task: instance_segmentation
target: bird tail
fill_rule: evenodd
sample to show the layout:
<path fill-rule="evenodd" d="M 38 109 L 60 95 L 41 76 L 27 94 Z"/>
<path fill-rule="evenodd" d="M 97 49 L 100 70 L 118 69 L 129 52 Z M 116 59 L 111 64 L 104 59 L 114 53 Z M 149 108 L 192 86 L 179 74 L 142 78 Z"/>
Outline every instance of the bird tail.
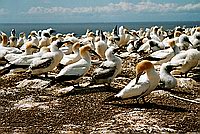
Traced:
<path fill-rule="evenodd" d="M 7 65 L 0 69 L 0 74 L 1 76 L 6 74 L 9 73 L 13 66 L 12 64 L 7 64 Z"/>

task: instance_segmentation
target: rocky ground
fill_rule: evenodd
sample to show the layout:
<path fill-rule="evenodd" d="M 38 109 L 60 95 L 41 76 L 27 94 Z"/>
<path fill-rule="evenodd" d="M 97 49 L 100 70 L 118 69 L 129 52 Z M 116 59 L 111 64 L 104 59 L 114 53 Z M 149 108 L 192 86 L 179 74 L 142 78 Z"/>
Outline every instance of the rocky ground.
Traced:
<path fill-rule="evenodd" d="M 45 78 L 27 80 L 27 74 L 7 75 L 0 78 L 0 133 L 92 133 L 157 133 L 166 132 L 173 133 L 200 132 L 200 104 L 184 101 L 173 97 L 172 95 L 175 95 L 193 100 L 199 101 L 200 95 L 200 75 L 198 74 L 199 70 L 194 70 L 190 75 L 190 79 L 186 79 L 186 81 L 190 82 L 187 86 L 180 82 L 178 87 L 168 91 L 158 88 L 145 98 L 146 103 L 141 102 L 137 104 L 137 101 L 132 99 L 120 101 L 105 102 L 104 100 L 110 96 L 115 94 L 125 86 L 131 79 L 135 77 L 134 67 L 138 60 L 134 58 L 124 58 L 122 73 L 118 76 L 112 84 L 112 87 L 106 87 L 102 85 L 97 85 L 86 87 L 73 87 L 68 84 L 70 83 L 60 83 L 53 86 L 49 86 L 49 79 L 43 79 Z M 87 85 L 91 76 L 92 71 L 97 65 L 93 65 L 90 71 L 80 82 L 81 86 Z"/>

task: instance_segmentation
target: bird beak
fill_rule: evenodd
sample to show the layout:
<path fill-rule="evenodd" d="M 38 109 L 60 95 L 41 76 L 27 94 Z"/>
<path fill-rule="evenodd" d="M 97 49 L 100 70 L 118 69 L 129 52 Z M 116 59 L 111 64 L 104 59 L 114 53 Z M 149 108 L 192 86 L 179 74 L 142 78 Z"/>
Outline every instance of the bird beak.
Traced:
<path fill-rule="evenodd" d="M 137 84 L 141 75 L 142 75 L 142 72 L 136 75 L 136 80 L 135 84 Z"/>
<path fill-rule="evenodd" d="M 189 45 L 190 43 L 193 47 L 193 45 L 189 40 Z"/>
<path fill-rule="evenodd" d="M 89 49 L 89 52 L 97 56 L 98 56 L 99 59 L 101 59 L 101 58 L 95 51 L 91 49 L 90 51 Z"/>

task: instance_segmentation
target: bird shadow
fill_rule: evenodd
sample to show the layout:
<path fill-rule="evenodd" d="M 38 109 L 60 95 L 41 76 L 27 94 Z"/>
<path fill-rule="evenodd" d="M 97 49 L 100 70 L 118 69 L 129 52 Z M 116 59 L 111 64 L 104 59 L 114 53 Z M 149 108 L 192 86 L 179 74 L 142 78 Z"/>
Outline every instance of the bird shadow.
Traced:
<path fill-rule="evenodd" d="M 87 86 L 85 87 L 74 87 L 74 89 L 73 89 L 69 92 L 65 94 L 62 95 L 63 97 L 66 96 L 81 95 L 93 93 L 102 92 L 109 92 L 116 93 L 120 91 L 121 90 L 113 87 L 107 86 L 97 86 L 93 87 Z"/>
<path fill-rule="evenodd" d="M 188 112 L 191 110 L 183 108 L 174 106 L 167 105 L 154 103 L 152 102 L 147 102 L 145 103 L 131 103 L 127 104 L 115 103 L 104 103 L 107 105 L 112 105 L 117 107 L 128 108 L 133 108 L 135 110 L 136 108 L 141 109 L 145 109 L 143 108 L 148 109 L 155 109 L 166 110 L 172 112 Z"/>

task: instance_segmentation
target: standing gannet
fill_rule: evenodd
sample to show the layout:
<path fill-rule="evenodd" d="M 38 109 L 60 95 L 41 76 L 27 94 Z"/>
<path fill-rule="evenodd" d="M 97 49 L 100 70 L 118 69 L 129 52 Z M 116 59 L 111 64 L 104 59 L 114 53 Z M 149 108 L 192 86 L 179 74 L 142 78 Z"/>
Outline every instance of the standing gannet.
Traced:
<path fill-rule="evenodd" d="M 178 67 L 176 70 L 172 71 L 172 74 L 185 74 L 185 77 L 187 77 L 187 73 L 193 68 L 198 65 L 198 63 L 200 59 L 200 52 L 196 49 L 188 49 L 188 50 L 178 54 L 174 57 L 171 59 L 170 63 L 177 66 L 180 66 L 179 70 Z"/>
<path fill-rule="evenodd" d="M 26 37 L 25 32 L 21 32 L 19 35 L 19 39 L 17 41 L 17 45 L 16 46 L 17 48 L 21 48 L 21 47 L 26 41 Z"/>
<path fill-rule="evenodd" d="M 134 97 L 136 98 L 140 98 L 142 97 L 144 101 L 144 97 L 151 93 L 157 86 L 159 83 L 160 79 L 159 75 L 156 71 L 153 64 L 149 61 L 148 60 L 144 60 L 140 62 L 139 62 L 136 67 L 136 78 L 130 81 L 130 83 L 123 88 L 119 93 L 114 96 L 115 98 L 122 99 L 126 99 Z M 145 74 L 142 73 L 146 72 L 145 73 Z"/>
<path fill-rule="evenodd" d="M 3 32 L 1 32 L 1 35 L 2 41 L 0 45 L 1 46 L 6 47 L 8 43 L 8 36 Z"/>
<path fill-rule="evenodd" d="M 150 60 L 151 60 L 153 64 L 157 64 L 159 65 L 163 63 L 165 63 L 171 60 L 174 56 L 180 52 L 180 51 L 177 45 L 176 45 L 174 40 L 170 40 L 169 42 L 170 48 L 163 50 L 159 50 L 154 52 L 147 57 L 143 59 Z"/>
<path fill-rule="evenodd" d="M 30 36 L 29 34 L 30 41 L 34 43 L 38 46 L 39 44 L 39 40 L 38 40 L 36 31 L 31 31 Z"/>
<path fill-rule="evenodd" d="M 90 53 L 91 52 L 97 55 L 95 51 L 92 49 L 90 45 L 86 45 L 82 47 L 81 46 L 80 51 L 81 59 L 79 61 L 69 65 L 63 68 L 55 78 L 56 82 L 57 80 L 66 81 L 76 81 L 87 73 L 90 68 L 91 64 L 91 60 Z"/>
<path fill-rule="evenodd" d="M 116 41 L 117 45 L 120 40 L 120 36 L 119 38 L 118 33 L 117 24 L 114 29 L 112 31 L 112 36 L 115 43 Z"/>
<path fill-rule="evenodd" d="M 92 85 L 93 83 L 98 84 L 106 84 L 110 86 L 111 83 L 117 75 L 121 72 L 122 66 L 122 62 L 121 58 L 118 57 L 114 55 L 114 53 L 115 47 L 111 46 L 111 47 L 107 49 L 105 53 L 106 57 L 106 61 L 105 61 L 96 69 L 95 70 L 92 76 L 92 82 L 91 80 Z"/>
<path fill-rule="evenodd" d="M 100 30 L 100 36 L 99 34 L 100 40 L 99 41 L 94 43 L 95 45 L 95 49 L 96 53 L 100 56 L 102 60 L 105 60 L 105 52 L 108 46 L 107 45 L 105 39 L 105 35 L 104 37 L 103 32 L 104 31 Z"/>
<path fill-rule="evenodd" d="M 80 54 L 79 49 L 83 44 L 79 43 L 81 42 L 76 42 L 72 47 L 73 54 L 65 55 L 63 57 L 61 61 L 60 62 L 59 67 L 63 68 L 63 66 L 67 66 L 68 65 L 76 62 L 80 60 L 81 58 Z"/>
<path fill-rule="evenodd" d="M 32 76 L 33 75 L 45 74 L 45 76 L 48 72 L 53 70 L 59 63 L 63 57 L 63 52 L 60 50 L 58 49 L 66 42 L 61 42 L 56 41 L 52 42 L 50 49 L 51 52 L 48 52 L 44 54 L 40 57 L 39 58 L 35 58 L 31 64 L 28 71 L 26 72 L 31 72 Z"/>
<path fill-rule="evenodd" d="M 50 45 L 50 35 L 48 31 L 47 30 L 43 30 L 41 36 L 41 40 L 39 42 L 39 47 L 38 45 L 39 48 L 46 47 Z"/>
<path fill-rule="evenodd" d="M 177 83 L 177 82 L 176 78 L 172 75 L 170 74 L 174 67 L 175 66 L 171 65 L 168 61 L 168 63 L 163 63 L 160 68 L 160 85 L 158 85 L 162 88 L 171 89 L 176 87 Z"/>

